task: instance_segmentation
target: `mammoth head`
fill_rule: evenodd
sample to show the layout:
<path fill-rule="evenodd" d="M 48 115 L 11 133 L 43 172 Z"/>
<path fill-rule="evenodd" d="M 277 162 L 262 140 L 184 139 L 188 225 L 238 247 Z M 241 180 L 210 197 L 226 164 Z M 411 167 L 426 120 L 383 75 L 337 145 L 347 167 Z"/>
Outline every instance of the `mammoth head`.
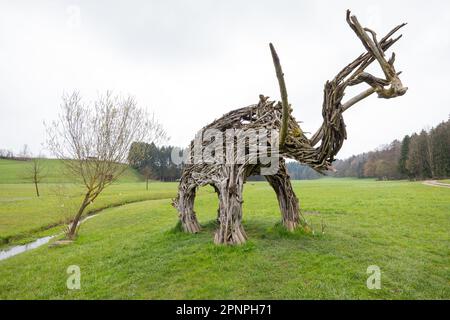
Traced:
<path fill-rule="evenodd" d="M 367 51 L 346 66 L 330 81 L 326 82 L 324 88 L 324 97 L 322 114 L 323 118 L 323 124 L 311 138 L 306 138 L 295 120 L 292 116 L 282 69 L 279 58 L 272 43 L 269 43 L 281 95 L 282 117 L 280 129 L 280 149 L 285 155 L 305 163 L 318 170 L 329 168 L 346 137 L 345 125 L 341 114 L 353 105 L 376 92 L 378 97 L 388 99 L 404 95 L 408 88 L 404 87 L 399 77 L 400 73 L 394 69 L 395 56 L 394 52 L 387 61 L 384 52 L 403 36 L 392 38 L 390 37 L 407 23 L 398 25 L 379 41 L 375 32 L 368 28 L 362 27 L 356 17 L 351 15 L 347 9 L 346 19 L 348 24 L 358 37 Z M 367 89 L 343 103 L 345 89 L 349 86 L 354 86 L 362 83 L 369 85 Z M 384 78 L 378 78 L 364 71 L 376 59 L 384 74 Z M 292 133 L 292 128 L 301 134 Z M 315 148 L 319 141 L 323 142 Z"/>

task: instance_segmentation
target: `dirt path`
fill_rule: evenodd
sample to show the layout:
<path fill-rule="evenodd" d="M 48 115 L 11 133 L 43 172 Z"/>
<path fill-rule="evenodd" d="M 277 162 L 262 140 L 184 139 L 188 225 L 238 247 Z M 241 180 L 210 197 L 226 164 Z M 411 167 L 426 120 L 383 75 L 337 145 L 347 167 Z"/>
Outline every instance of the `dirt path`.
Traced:
<path fill-rule="evenodd" d="M 426 185 L 431 186 L 441 187 L 450 188 L 450 184 L 439 182 L 435 180 L 428 180 L 421 182 Z"/>

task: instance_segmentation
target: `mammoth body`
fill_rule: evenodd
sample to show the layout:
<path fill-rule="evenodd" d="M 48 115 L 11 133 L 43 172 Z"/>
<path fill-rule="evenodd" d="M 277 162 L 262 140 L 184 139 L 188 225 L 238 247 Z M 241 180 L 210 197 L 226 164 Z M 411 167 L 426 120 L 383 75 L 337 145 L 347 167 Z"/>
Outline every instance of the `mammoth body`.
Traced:
<path fill-rule="evenodd" d="M 264 176 L 276 192 L 281 210 L 283 225 L 289 230 L 293 230 L 300 224 L 305 224 L 299 212 L 299 202 L 293 191 L 283 158 L 286 154 L 271 149 L 272 134 L 280 130 L 282 119 L 282 105 L 273 101 L 268 101 L 266 97 L 260 96 L 260 103 L 232 111 L 202 129 L 202 133 L 213 128 L 223 134 L 223 141 L 226 142 L 226 134 L 234 131 L 235 136 L 231 138 L 234 163 L 207 163 L 203 162 L 186 164 L 183 170 L 178 191 L 178 195 L 173 204 L 178 211 L 181 224 L 184 232 L 195 233 L 200 231 L 200 226 L 194 210 L 194 201 L 197 187 L 211 185 L 219 197 L 218 226 L 214 238 L 215 243 L 222 244 L 239 244 L 244 243 L 247 237 L 242 225 L 242 196 L 243 186 L 249 176 L 259 174 L 262 167 L 269 166 L 260 161 L 260 150 L 256 149 L 252 151 L 248 136 L 244 134 L 240 135 L 235 133 L 267 133 L 267 146 L 272 160 L 276 159 L 276 171 L 269 175 Z M 295 119 L 291 115 L 288 122 L 290 129 L 306 141 Z M 244 147 L 244 154 L 240 157 L 237 150 L 240 142 Z M 212 142 L 208 141 L 201 144 L 202 151 Z M 221 149 L 225 155 L 227 146 L 225 142 Z"/>
<path fill-rule="evenodd" d="M 178 196 L 172 203 L 178 211 L 181 224 L 184 232 L 195 233 L 201 229 L 194 210 L 194 202 L 196 190 L 199 186 L 212 185 L 219 198 L 218 225 L 214 238 L 216 244 L 240 244 L 245 242 L 247 237 L 242 225 L 242 197 L 243 185 L 249 176 L 262 173 L 277 195 L 284 227 L 288 230 L 293 230 L 299 226 L 307 225 L 300 213 L 298 200 L 294 193 L 285 165 L 284 158 L 294 159 L 320 172 L 330 169 L 335 157 L 346 138 L 346 131 L 342 113 L 375 92 L 379 98 L 388 99 L 404 95 L 408 88 L 403 86 L 394 67 L 395 53 L 387 60 L 384 52 L 402 37 L 391 38 L 405 23 L 398 25 L 378 41 L 375 31 L 361 26 L 357 18 L 347 11 L 346 20 L 367 51 L 348 64 L 331 80 L 325 83 L 324 88 L 322 111 L 323 123 L 311 137 L 307 138 L 292 114 L 292 109 L 288 102 L 285 82 L 279 59 L 274 47 L 270 43 L 270 48 L 280 89 L 281 102 L 276 103 L 261 95 L 258 104 L 232 111 L 203 128 L 202 132 L 213 131 L 217 134 L 211 139 L 194 140 L 191 144 L 191 151 L 187 158 L 191 160 L 184 167 L 178 190 Z M 225 161 L 195 161 L 198 155 L 210 150 L 211 144 L 215 145 L 214 154 L 227 154 Z M 267 150 L 258 148 L 262 145 L 259 140 L 247 140 L 247 136 L 235 132 L 257 132 L 259 137 L 262 132 L 267 134 Z M 365 84 L 368 88 L 346 101 L 342 102 L 347 87 Z M 383 70 L 384 78 L 378 78 L 364 71 L 375 60 Z M 274 159 L 277 165 L 276 170 L 262 171 L 272 166 Z M 227 162 L 230 153 L 236 161 Z M 268 158 L 272 160 L 270 166 L 264 160 Z M 230 132 L 234 132 L 234 136 L 230 140 Z"/>

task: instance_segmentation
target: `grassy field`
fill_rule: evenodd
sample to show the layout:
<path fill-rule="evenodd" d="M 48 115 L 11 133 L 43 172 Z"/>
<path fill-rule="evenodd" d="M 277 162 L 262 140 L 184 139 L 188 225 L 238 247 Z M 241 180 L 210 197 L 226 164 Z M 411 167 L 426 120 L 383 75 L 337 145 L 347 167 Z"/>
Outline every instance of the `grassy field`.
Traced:
<path fill-rule="evenodd" d="M 31 162 L 0 159 L 0 247 L 11 242 L 13 243 L 27 241 L 38 231 L 45 230 L 57 224 L 61 224 L 69 218 L 80 204 L 84 189 L 79 185 L 73 184 L 74 178 L 64 173 L 62 163 L 53 159 L 42 159 L 45 177 L 39 185 L 41 196 L 37 198 L 34 187 L 25 176 Z M 113 186 L 105 190 L 104 194 L 88 208 L 87 213 L 104 208 L 129 202 L 159 198 L 166 198 L 173 195 L 173 188 L 168 192 L 166 187 L 151 185 L 151 192 L 146 192 L 144 184 L 135 182 L 141 181 L 140 175 L 134 170 L 128 169 Z"/>
<path fill-rule="evenodd" d="M 244 204 L 244 226 L 250 239 L 245 245 L 234 247 L 214 246 L 212 240 L 218 201 L 211 189 L 205 187 L 197 198 L 196 209 L 204 231 L 195 235 L 183 234 L 176 229 L 177 213 L 170 205 L 170 197 L 176 193 L 176 183 L 153 183 L 148 194 L 151 199 L 105 210 L 81 226 L 79 238 L 73 245 L 54 248 L 44 246 L 0 262 L 0 298 L 5 299 L 94 299 L 103 298 L 136 299 L 217 298 L 232 299 L 240 298 L 257 299 L 394 299 L 450 299 L 450 255 L 450 189 L 430 187 L 417 182 L 379 182 L 370 180 L 322 179 L 313 181 L 295 181 L 294 186 L 306 216 L 316 233 L 306 234 L 300 231 L 290 234 L 278 226 L 279 212 L 275 195 L 266 182 L 248 182 L 245 187 Z M 6 228 L 3 223 L 12 219 L 1 202 L 0 213 L 2 234 L 22 232 L 33 219 L 39 220 L 45 211 L 36 203 L 19 203 L 22 209 L 16 211 L 17 218 Z M 120 183 L 109 189 L 103 200 L 105 205 L 120 198 L 137 197 L 145 192 L 143 183 Z M 381 290 L 370 290 L 366 287 L 367 269 L 372 264 L 381 268 Z M 67 269 L 71 265 L 79 265 L 81 272 L 81 290 L 66 289 Z M 0 197 L 14 203 L 23 201 L 13 199 L 30 186 L 23 184 L 13 191 L 11 186 L 0 190 Z M 51 196 L 49 189 L 42 201 Z M 32 212 L 41 212 L 32 218 Z M 320 233 L 324 225 L 325 233 Z"/>
<path fill-rule="evenodd" d="M 23 184 L 0 184 L 0 247 L 8 245 L 26 242 L 33 238 L 39 230 L 48 233 L 46 230 L 63 223 L 72 217 L 81 203 L 83 196 L 83 190 L 79 185 L 69 184 L 41 184 L 41 195 L 38 199 L 34 194 L 34 185 Z M 107 188 L 98 199 L 87 208 L 85 214 L 89 214 L 102 209 L 132 202 L 155 199 L 169 199 L 174 197 L 176 193 L 176 188 L 175 184 L 150 183 L 148 192 L 145 188 L 145 182 L 139 183 L 117 183 Z"/>
<path fill-rule="evenodd" d="M 21 161 L 4 159 L 0 159 L 0 184 L 31 183 L 29 171 L 31 166 L 31 161 Z M 56 159 L 41 159 L 42 167 L 42 171 L 44 176 L 43 183 L 68 183 L 73 182 L 75 178 L 64 171 L 64 167 L 62 162 Z M 118 182 L 137 182 L 142 180 L 142 179 L 138 172 L 132 169 L 127 169 Z"/>

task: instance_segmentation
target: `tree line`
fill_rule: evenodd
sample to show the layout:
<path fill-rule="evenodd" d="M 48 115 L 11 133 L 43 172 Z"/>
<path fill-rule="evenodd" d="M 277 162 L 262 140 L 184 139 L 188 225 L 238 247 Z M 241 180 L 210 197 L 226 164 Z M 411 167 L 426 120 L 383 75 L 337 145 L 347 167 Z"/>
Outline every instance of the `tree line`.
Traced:
<path fill-rule="evenodd" d="M 402 141 L 396 140 L 371 152 L 355 155 L 344 160 L 336 160 L 333 165 L 338 172 L 330 175 L 341 177 L 354 177 L 363 178 L 368 177 L 380 179 L 412 179 L 444 178 L 450 176 L 450 119 L 445 121 L 428 131 L 425 130 L 405 136 Z"/>
<path fill-rule="evenodd" d="M 424 130 L 404 137 L 402 141 L 396 140 L 373 151 L 352 156 L 343 160 L 336 160 L 333 164 L 337 172 L 326 172 L 330 176 L 343 177 L 376 178 L 381 180 L 394 179 L 412 179 L 442 178 L 450 176 L 450 119 L 445 121 L 428 131 Z M 171 160 L 172 146 L 165 146 L 159 147 L 153 143 L 135 142 L 131 146 L 128 156 L 128 160 L 131 166 L 139 171 L 147 180 L 152 179 L 163 181 L 175 181 L 181 177 L 182 166 L 174 164 Z M 290 176 L 293 180 L 316 179 L 323 176 L 307 166 L 296 162 L 287 162 L 286 166 Z M 249 180 L 265 180 L 260 176 L 249 177 Z"/>
<path fill-rule="evenodd" d="M 32 154 L 27 144 L 24 144 L 22 150 L 17 154 L 15 154 L 12 150 L 8 149 L 0 149 L 0 159 L 8 159 L 13 160 L 26 161 L 31 159 Z M 39 156 L 42 157 L 42 155 Z"/>
<path fill-rule="evenodd" d="M 323 176 L 308 166 L 295 161 L 296 162 L 287 162 L 286 165 L 288 173 L 292 180 L 304 180 L 317 179 Z"/>
<path fill-rule="evenodd" d="M 175 181 L 181 177 L 181 173 L 182 167 L 173 163 L 171 160 L 171 154 L 174 147 L 172 146 L 164 146 L 158 147 L 155 143 L 135 142 L 131 145 L 128 155 L 128 161 L 131 167 L 139 171 L 147 180 L 152 179 L 163 181 Z"/>

